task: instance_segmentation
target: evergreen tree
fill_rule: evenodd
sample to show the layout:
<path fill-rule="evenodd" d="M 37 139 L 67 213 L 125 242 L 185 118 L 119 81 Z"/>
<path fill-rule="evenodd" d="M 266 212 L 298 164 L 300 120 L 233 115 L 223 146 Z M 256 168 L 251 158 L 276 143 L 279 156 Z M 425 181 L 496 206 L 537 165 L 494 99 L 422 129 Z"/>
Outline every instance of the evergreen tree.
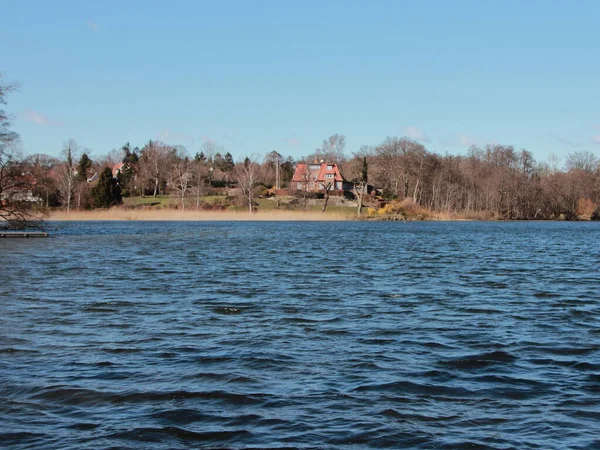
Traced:
<path fill-rule="evenodd" d="M 88 171 L 92 166 L 92 161 L 85 152 L 81 157 L 77 166 L 77 180 L 80 182 L 86 182 L 88 178 Z"/>
<path fill-rule="evenodd" d="M 97 184 L 92 190 L 92 194 L 95 206 L 105 208 L 122 203 L 122 198 L 121 189 L 116 179 L 113 178 L 111 169 L 106 167 L 101 174 Z"/>
<path fill-rule="evenodd" d="M 232 171 L 235 165 L 231 153 L 227 152 L 225 155 L 224 162 L 224 167 L 223 172 L 228 172 Z"/>

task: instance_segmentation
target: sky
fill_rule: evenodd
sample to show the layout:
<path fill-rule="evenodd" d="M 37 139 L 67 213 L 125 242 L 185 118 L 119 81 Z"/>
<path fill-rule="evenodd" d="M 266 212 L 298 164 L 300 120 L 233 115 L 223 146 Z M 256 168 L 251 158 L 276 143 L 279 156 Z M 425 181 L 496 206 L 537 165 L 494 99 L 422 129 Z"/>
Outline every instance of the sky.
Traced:
<path fill-rule="evenodd" d="M 4 0 L 0 7 L 0 82 L 18 82 L 19 90 L 10 95 L 5 109 L 14 116 L 13 129 L 20 133 L 25 154 L 42 153 L 58 156 L 65 141 L 73 138 L 94 157 L 100 157 L 128 142 L 141 148 L 149 139 L 185 146 L 193 156 L 208 139 L 222 144 L 237 160 L 249 155 L 261 156 L 272 150 L 297 158 L 313 152 L 331 133 L 345 134 L 348 155 L 365 145 L 378 145 L 388 136 L 408 136 L 421 142 L 433 153 L 463 154 L 470 145 L 503 144 L 530 151 L 542 161 L 554 155 L 563 160 L 568 153 L 585 149 L 600 155 L 600 60 L 598 56 L 600 1 L 400 1 L 304 1 L 87 0 L 61 1 Z"/>

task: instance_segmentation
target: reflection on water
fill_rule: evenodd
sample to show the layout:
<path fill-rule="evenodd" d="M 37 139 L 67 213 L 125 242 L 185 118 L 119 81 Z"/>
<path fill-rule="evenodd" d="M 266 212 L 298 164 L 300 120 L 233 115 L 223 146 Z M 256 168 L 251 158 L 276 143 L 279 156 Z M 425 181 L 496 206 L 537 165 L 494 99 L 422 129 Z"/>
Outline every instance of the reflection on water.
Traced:
<path fill-rule="evenodd" d="M 600 223 L 188 223 L 58 223 L 47 240 L 0 240 L 0 446 L 11 448 L 74 448 L 301 447 L 353 445 L 376 448 L 599 448 L 600 390 Z"/>

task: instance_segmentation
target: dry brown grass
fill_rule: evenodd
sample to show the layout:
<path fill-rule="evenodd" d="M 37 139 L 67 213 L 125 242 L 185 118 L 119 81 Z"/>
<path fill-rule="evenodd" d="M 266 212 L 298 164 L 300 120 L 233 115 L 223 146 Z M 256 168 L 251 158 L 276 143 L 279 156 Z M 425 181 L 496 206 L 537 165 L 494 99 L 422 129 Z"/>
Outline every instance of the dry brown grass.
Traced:
<path fill-rule="evenodd" d="M 134 221 L 332 221 L 349 220 L 353 218 L 350 214 L 328 212 L 324 214 L 320 212 L 292 211 L 261 211 L 251 214 L 239 211 L 203 211 L 191 210 L 185 211 L 169 209 L 148 209 L 138 210 L 118 208 L 100 210 L 84 211 L 54 211 L 49 214 L 48 220 L 53 221 Z"/>

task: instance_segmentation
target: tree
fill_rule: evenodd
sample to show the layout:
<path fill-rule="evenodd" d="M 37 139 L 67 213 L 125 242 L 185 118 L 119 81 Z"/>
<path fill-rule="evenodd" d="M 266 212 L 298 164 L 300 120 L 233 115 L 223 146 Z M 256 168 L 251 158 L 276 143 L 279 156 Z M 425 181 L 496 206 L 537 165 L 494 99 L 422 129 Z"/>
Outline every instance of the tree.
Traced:
<path fill-rule="evenodd" d="M 87 153 L 83 153 L 79 160 L 77 164 L 76 173 L 76 179 L 77 209 L 81 209 L 82 197 L 83 195 L 88 193 L 88 172 L 92 165 L 92 160 L 88 157 Z"/>
<path fill-rule="evenodd" d="M 333 162 L 339 165 L 343 164 L 345 161 L 345 157 L 344 153 L 345 149 L 345 136 L 340 134 L 336 133 L 325 139 L 324 140 L 320 150 L 321 154 L 321 158 L 328 162 Z"/>
<path fill-rule="evenodd" d="M 229 183 L 230 178 L 235 166 L 231 153 L 227 152 L 224 156 L 219 152 L 217 152 L 214 157 L 214 167 L 220 171 L 223 175 L 223 179 L 227 183 Z"/>
<path fill-rule="evenodd" d="M 328 203 L 330 195 L 329 196 L 330 191 L 333 187 L 333 182 L 328 180 L 321 182 L 321 184 L 325 192 L 324 195 L 324 202 L 322 212 L 324 213 L 326 210 Z"/>
<path fill-rule="evenodd" d="M 281 162 L 284 157 L 275 150 L 269 153 L 268 153 L 265 159 L 265 163 L 274 166 L 275 177 L 275 181 L 274 185 L 277 190 L 281 189 L 281 178 L 280 174 Z"/>
<path fill-rule="evenodd" d="M 367 156 L 363 154 L 363 161 L 362 166 L 358 180 L 354 184 L 354 192 L 357 198 L 357 216 L 360 217 L 362 213 L 363 201 L 364 196 L 367 189 L 368 179 L 368 167 Z"/>
<path fill-rule="evenodd" d="M 186 194 L 191 184 L 193 176 L 193 171 L 192 164 L 184 148 L 179 148 L 174 151 L 172 156 L 171 179 L 169 185 L 178 191 L 182 210 L 185 210 L 185 200 Z"/>
<path fill-rule="evenodd" d="M 122 155 L 122 159 L 121 161 L 123 164 L 117 176 L 117 181 L 121 187 L 123 196 L 127 197 L 131 195 L 135 195 L 137 188 L 136 184 L 139 171 L 139 150 L 137 147 L 132 150 L 128 141 L 121 149 Z"/>
<path fill-rule="evenodd" d="M 43 199 L 46 209 L 51 203 L 54 207 L 59 203 L 56 194 L 56 181 L 53 176 L 56 170 L 60 165 L 60 160 L 51 156 L 43 154 L 34 154 L 28 156 L 24 161 L 24 163 L 36 182 L 33 191 L 35 195 Z"/>
<path fill-rule="evenodd" d="M 281 164 L 280 171 L 280 176 L 283 182 L 282 184 L 285 186 L 292 180 L 295 171 L 296 165 L 294 159 L 290 156 Z"/>
<path fill-rule="evenodd" d="M 72 204 L 76 179 L 76 172 L 74 160 L 78 151 L 78 145 L 76 141 L 71 139 L 65 143 L 64 142 L 62 153 L 64 160 L 63 166 L 59 178 L 58 189 L 62 204 L 66 207 L 68 213 L 72 206 Z"/>
<path fill-rule="evenodd" d="M 8 115 L 1 106 L 6 104 L 5 96 L 16 89 L 14 85 L 4 85 L 0 83 L 0 225 L 12 228 L 23 228 L 29 225 L 34 225 L 31 221 L 36 221 L 38 226 L 42 226 L 40 219 L 43 212 L 40 202 L 36 202 L 33 193 L 36 181 L 32 174 L 27 171 L 26 165 L 22 160 L 20 150 L 20 142 L 18 134 L 10 130 L 10 121 Z"/>
<path fill-rule="evenodd" d="M 258 184 L 260 169 L 259 164 L 250 158 L 246 157 L 243 163 L 235 165 L 234 175 L 241 191 L 247 202 L 250 214 L 252 214 L 254 210 L 254 201 L 255 189 Z"/>
<path fill-rule="evenodd" d="M 88 178 L 88 172 L 92 165 L 92 160 L 88 157 L 87 153 L 83 153 L 78 162 L 77 167 L 77 174 L 76 179 L 80 182 L 87 182 Z"/>
<path fill-rule="evenodd" d="M 107 208 L 111 206 L 120 204 L 122 200 L 121 188 L 112 174 L 112 170 L 110 168 L 106 167 L 102 172 L 96 185 L 92 190 L 92 194 L 95 206 L 105 208 Z"/>
<path fill-rule="evenodd" d="M 344 153 L 346 144 L 344 135 L 340 134 L 334 134 L 323 140 L 321 147 L 316 148 L 314 152 L 306 157 L 306 161 L 310 162 L 314 161 L 318 162 L 322 161 L 336 163 L 340 169 L 346 161 L 346 158 Z"/>
<path fill-rule="evenodd" d="M 160 192 L 160 187 L 165 178 L 166 173 L 165 173 L 169 166 L 172 148 L 158 141 L 152 141 L 151 139 L 141 151 L 140 164 L 140 171 L 146 181 L 152 182 L 153 186 L 153 197 L 156 197 Z"/>
<path fill-rule="evenodd" d="M 568 171 L 573 170 L 579 170 L 588 173 L 592 173 L 600 167 L 600 159 L 592 153 L 588 151 L 579 151 L 568 154 L 565 166 Z"/>

